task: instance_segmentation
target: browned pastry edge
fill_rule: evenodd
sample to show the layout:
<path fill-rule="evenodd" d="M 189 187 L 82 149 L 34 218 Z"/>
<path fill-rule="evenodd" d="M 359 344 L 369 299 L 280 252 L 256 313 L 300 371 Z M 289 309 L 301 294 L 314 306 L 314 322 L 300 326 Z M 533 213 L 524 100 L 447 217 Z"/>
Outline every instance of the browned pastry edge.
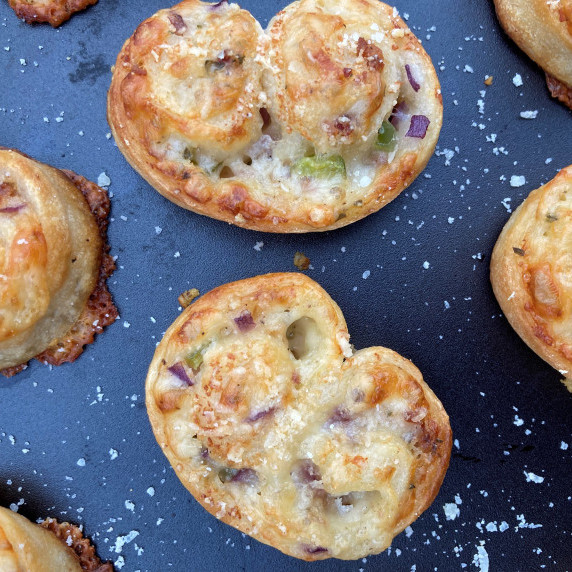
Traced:
<path fill-rule="evenodd" d="M 107 240 L 107 231 L 110 202 L 107 192 L 92 182 L 69 170 L 60 171 L 65 174 L 84 196 L 98 225 L 103 245 L 98 279 L 95 287 L 78 319 L 65 336 L 36 357 L 41 362 L 56 366 L 66 362 L 74 362 L 83 351 L 85 345 L 93 343 L 96 334 L 101 333 L 105 327 L 111 324 L 116 320 L 118 313 L 107 286 L 106 281 L 115 269 L 115 263 L 109 253 L 110 247 Z M 0 371 L 3 376 L 12 377 L 27 367 L 27 364 L 20 364 Z"/>
<path fill-rule="evenodd" d="M 99 0 L 52 0 L 48 5 L 41 5 L 35 4 L 33 0 L 9 0 L 10 7 L 14 10 L 18 18 L 22 19 L 29 24 L 46 22 L 55 27 L 59 26 L 70 18 L 74 13 L 82 10 L 94 4 Z"/>
<path fill-rule="evenodd" d="M 552 96 L 557 99 L 563 103 L 572 110 L 572 87 L 571 87 L 564 83 L 547 73 L 546 74 L 546 78 L 547 86 Z"/>
<path fill-rule="evenodd" d="M 113 572 L 113 567 L 110 561 L 103 563 L 96 553 L 95 548 L 90 539 L 84 537 L 81 529 L 77 526 L 67 522 L 59 523 L 56 519 L 48 518 L 39 525 L 45 529 L 54 534 L 62 543 L 71 548 L 79 560 L 79 563 L 82 569 L 89 572 Z"/>

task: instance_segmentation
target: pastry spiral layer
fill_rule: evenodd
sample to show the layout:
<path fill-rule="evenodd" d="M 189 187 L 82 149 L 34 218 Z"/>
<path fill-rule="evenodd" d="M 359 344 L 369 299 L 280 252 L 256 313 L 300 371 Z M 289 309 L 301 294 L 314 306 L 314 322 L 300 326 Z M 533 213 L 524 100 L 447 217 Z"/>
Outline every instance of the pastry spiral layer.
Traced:
<path fill-rule="evenodd" d="M 104 282 L 114 268 L 105 239 L 109 201 L 105 191 L 74 173 L 62 171 L 36 161 L 14 150 L 0 149 L 0 369 L 9 375 L 34 356 L 55 365 L 76 359 L 86 344 L 92 342 L 95 334 L 116 319 L 117 312 Z"/>
<path fill-rule="evenodd" d="M 393 8 L 376 0 L 303 0 L 292 4 L 275 16 L 265 32 L 248 12 L 226 2 L 212 4 L 187 0 L 144 21 L 122 48 L 116 63 L 108 99 L 108 118 L 118 146 L 132 166 L 166 198 L 187 209 L 248 228 L 272 232 L 304 232 L 342 227 L 380 209 L 407 187 L 424 168 L 435 147 L 442 122 L 441 88 L 429 57 Z"/>
<path fill-rule="evenodd" d="M 147 408 L 156 439 L 184 485 L 209 513 L 244 532 L 290 555 L 309 561 L 328 558 L 354 559 L 380 552 L 390 545 L 392 538 L 415 520 L 433 501 L 444 477 L 450 457 L 451 433 L 447 413 L 414 364 L 388 349 L 376 346 L 353 353 L 343 315 L 337 305 L 319 285 L 302 274 L 283 273 L 261 276 L 220 286 L 189 306 L 166 332 L 152 361 L 146 383 Z"/>
<path fill-rule="evenodd" d="M 68 572 L 79 572 L 83 571 L 98 572 L 114 572 L 111 563 L 102 563 L 95 553 L 95 549 L 89 540 L 83 537 L 81 530 L 77 526 L 66 523 L 59 523 L 53 519 L 48 519 L 40 525 L 34 524 L 24 517 L 0 506 L 0 569 L 4 572 L 43 572 L 47 571 Z"/>
<path fill-rule="evenodd" d="M 494 0 L 499 20 L 507 33 L 525 53 L 537 63 L 546 73 L 547 84 L 552 95 L 572 109 L 572 0 Z"/>
<path fill-rule="evenodd" d="M 59 26 L 70 18 L 74 13 L 82 10 L 93 4 L 97 3 L 97 0 L 9 0 L 9 4 L 13 9 L 18 17 L 23 19 L 28 23 L 41 23 L 46 22 L 55 27 Z"/>
<path fill-rule="evenodd" d="M 512 215 L 500 235 L 493 252 L 491 263 L 491 279 L 495 295 L 505 315 L 518 334 L 539 356 L 561 372 L 567 379 L 572 379 L 572 165 L 562 170 L 552 181 L 532 192 Z"/>

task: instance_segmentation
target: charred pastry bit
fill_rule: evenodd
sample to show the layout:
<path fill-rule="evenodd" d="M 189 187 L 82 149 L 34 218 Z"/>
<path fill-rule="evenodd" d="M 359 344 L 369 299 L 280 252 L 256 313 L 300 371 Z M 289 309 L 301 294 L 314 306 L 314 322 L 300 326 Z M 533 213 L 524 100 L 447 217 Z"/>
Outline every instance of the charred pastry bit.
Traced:
<path fill-rule="evenodd" d="M 179 303 L 183 309 L 189 306 L 200 294 L 199 290 L 195 288 L 187 290 L 181 294 L 178 298 Z"/>
<path fill-rule="evenodd" d="M 512 249 L 514 253 L 518 255 L 519 256 L 525 256 L 525 250 L 521 249 L 523 248 L 513 247 Z"/>
<path fill-rule="evenodd" d="M 310 263 L 310 259 L 301 252 L 299 252 L 299 251 L 295 253 L 294 258 L 294 264 L 299 270 L 304 271 L 309 269 Z"/>
<path fill-rule="evenodd" d="M 146 385 L 146 402 L 155 437 L 181 481 L 204 508 L 226 523 L 290 555 L 309 561 L 330 558 L 357 559 L 386 549 L 397 534 L 417 518 L 432 502 L 444 477 L 451 450 L 451 431 L 445 410 L 411 362 L 386 348 L 374 347 L 352 352 L 343 315 L 333 300 L 313 281 L 300 272 L 260 276 L 217 287 L 185 309 L 166 333 L 151 364 Z M 185 354 L 184 368 L 201 368 L 191 391 L 165 365 L 178 363 Z M 209 358 L 202 364 L 202 353 Z"/>

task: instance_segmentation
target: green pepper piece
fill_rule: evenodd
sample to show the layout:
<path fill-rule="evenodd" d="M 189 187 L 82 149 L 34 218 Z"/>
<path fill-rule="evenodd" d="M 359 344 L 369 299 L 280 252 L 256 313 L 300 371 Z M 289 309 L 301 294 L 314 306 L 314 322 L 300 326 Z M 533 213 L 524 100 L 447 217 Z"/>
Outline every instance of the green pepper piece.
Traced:
<path fill-rule="evenodd" d="M 208 345 L 204 345 L 195 351 L 190 353 L 184 358 L 187 365 L 192 368 L 195 373 L 199 370 L 203 362 L 203 353 L 207 346 Z"/>
<path fill-rule="evenodd" d="M 346 169 L 344 159 L 339 155 L 333 155 L 331 156 L 318 156 L 304 157 L 296 161 L 292 166 L 293 171 L 299 175 L 307 177 L 332 178 L 339 175 L 346 176 Z"/>
<path fill-rule="evenodd" d="M 376 148 L 383 151 L 390 152 L 394 150 L 397 143 L 395 135 L 396 131 L 394 126 L 388 121 L 383 121 L 382 125 L 378 131 L 377 140 L 375 144 Z"/>
<path fill-rule="evenodd" d="M 238 469 L 228 468 L 219 469 L 218 476 L 222 483 L 225 483 L 230 481 L 235 477 L 238 472 Z"/>

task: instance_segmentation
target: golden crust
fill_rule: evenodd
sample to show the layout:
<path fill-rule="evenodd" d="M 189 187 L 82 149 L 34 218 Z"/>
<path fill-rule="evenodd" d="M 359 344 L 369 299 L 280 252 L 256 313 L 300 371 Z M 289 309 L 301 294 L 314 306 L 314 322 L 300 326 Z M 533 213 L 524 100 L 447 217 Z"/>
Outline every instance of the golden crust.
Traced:
<path fill-rule="evenodd" d="M 572 379 L 572 165 L 559 173 L 552 181 L 532 192 L 522 205 L 514 212 L 501 233 L 494 249 L 491 261 L 491 279 L 495 295 L 505 315 L 520 337 L 542 358 L 568 378 Z"/>
<path fill-rule="evenodd" d="M 73 361 L 81 352 L 85 344 L 93 342 L 93 335 L 116 318 L 116 312 L 104 281 L 113 269 L 113 262 L 107 253 L 106 231 L 109 200 L 105 191 L 75 174 L 61 171 L 33 160 L 14 150 L 0 149 L 0 263 L 0 369 L 8 376 L 18 372 L 19 366 L 35 356 L 56 365 L 66 361 Z"/>
<path fill-rule="evenodd" d="M 507 34 L 514 40 L 516 44 L 546 72 L 548 85 L 553 96 L 560 100 L 572 109 L 570 92 L 572 88 L 572 0 L 494 0 L 498 17 Z M 558 83 L 562 84 L 557 88 Z"/>
<path fill-rule="evenodd" d="M 243 532 L 290 555 L 309 561 L 327 558 L 356 559 L 388 548 L 394 536 L 415 520 L 433 501 L 444 477 L 450 458 L 451 434 L 447 413 L 413 364 L 389 349 L 376 346 L 352 353 L 345 321 L 339 307 L 318 284 L 302 274 L 284 273 L 256 277 L 218 287 L 190 305 L 168 329 L 153 358 L 146 382 L 146 405 L 155 436 L 182 483 L 208 512 Z"/>
<path fill-rule="evenodd" d="M 244 227 L 271 232 L 302 232 L 327 230 L 344 226 L 380 209 L 407 187 L 424 168 L 436 145 L 442 122 L 442 103 L 439 83 L 430 59 L 415 36 L 390 7 L 376 0 L 304 0 L 291 4 L 271 21 L 265 32 L 248 12 L 231 3 L 208 4 L 195 0 L 185 0 L 171 9 L 161 11 L 141 24 L 118 55 L 108 98 L 108 119 L 118 146 L 130 163 L 162 195 L 184 208 Z M 376 148 L 378 128 L 391 117 L 396 129 L 396 148 L 392 151 Z M 310 155 L 333 162 L 309 172 L 299 165 Z"/>
<path fill-rule="evenodd" d="M 9 0 L 9 4 L 19 18 L 24 19 L 28 24 L 35 23 L 46 22 L 55 27 L 59 26 L 70 18 L 74 13 L 82 10 L 94 4 L 99 0 Z"/>
<path fill-rule="evenodd" d="M 59 540 L 54 534 L 31 522 L 24 517 L 0 506 L 0 570 L 14 571 L 39 572 L 50 570 L 61 572 L 81 572 L 81 567 L 78 559 L 72 550 Z"/>

